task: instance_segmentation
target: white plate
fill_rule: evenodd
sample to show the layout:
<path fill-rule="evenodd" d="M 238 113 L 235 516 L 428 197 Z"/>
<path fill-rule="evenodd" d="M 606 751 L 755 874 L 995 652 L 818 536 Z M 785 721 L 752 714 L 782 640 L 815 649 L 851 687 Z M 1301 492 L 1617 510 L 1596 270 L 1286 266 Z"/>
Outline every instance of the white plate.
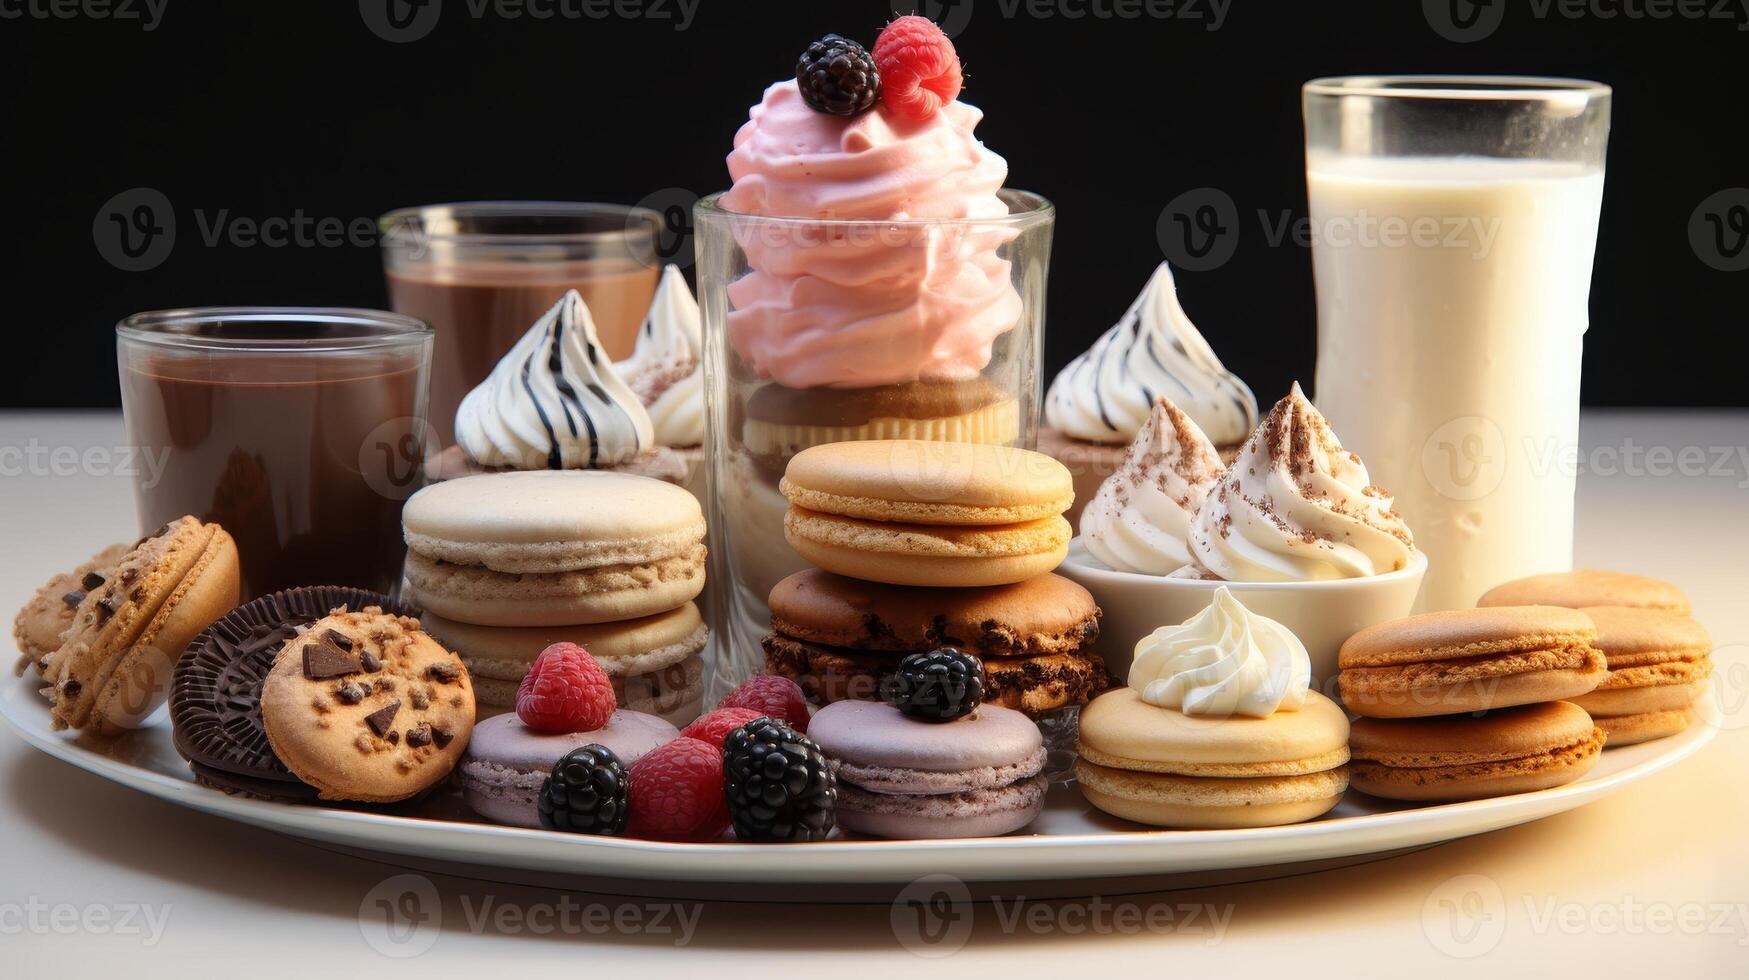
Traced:
<path fill-rule="evenodd" d="M 466 812 L 453 796 L 432 799 L 408 816 L 239 799 L 197 784 L 174 749 L 168 724 L 163 721 L 109 742 L 50 731 L 47 709 L 28 679 L 1 685 L 0 712 L 29 744 L 57 758 L 160 799 L 319 843 L 432 861 L 580 876 L 683 882 L 812 883 L 904 883 L 929 874 L 950 874 L 966 882 L 1161 875 L 1322 861 L 1423 846 L 1536 820 L 1601 798 L 1693 754 L 1712 738 L 1716 726 L 1700 722 L 1676 737 L 1608 751 L 1586 779 L 1555 789 L 1475 802 L 1421 807 L 1400 806 L 1352 792 L 1330 816 L 1314 822 L 1273 828 L 1213 831 L 1148 831 L 1090 810 L 1071 785 L 1053 785 L 1045 812 L 1026 835 L 947 841 L 837 840 L 804 845 L 682 844 L 583 836 L 466 822 Z"/>

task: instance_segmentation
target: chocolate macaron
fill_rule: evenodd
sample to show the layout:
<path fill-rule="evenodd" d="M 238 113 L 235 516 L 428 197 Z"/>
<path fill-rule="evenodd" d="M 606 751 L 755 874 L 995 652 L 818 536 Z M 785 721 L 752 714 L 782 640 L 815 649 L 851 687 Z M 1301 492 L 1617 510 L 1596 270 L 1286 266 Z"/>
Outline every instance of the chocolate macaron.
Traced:
<path fill-rule="evenodd" d="M 1356 789 L 1377 797 L 1410 801 L 1460 801 L 1547 789 L 1581 779 L 1595 764 L 1607 737 L 1585 710 L 1569 702 L 1557 701 L 1493 710 L 1485 714 L 1399 720 L 1357 719 L 1350 730 L 1350 782 Z"/>
<path fill-rule="evenodd" d="M 1084 587 L 1050 573 L 1017 584 L 974 588 L 928 588 L 885 585 L 809 569 L 784 578 L 769 596 L 773 632 L 764 639 L 768 672 L 792 678 L 817 703 L 878 698 L 880 685 L 907 655 L 951 646 L 984 661 L 984 702 L 1036 716 L 1070 705 L 1082 704 L 1108 684 L 1103 662 L 1089 650 L 1099 631 L 1100 609 Z"/>
<path fill-rule="evenodd" d="M 1679 733 L 1693 723 L 1696 701 L 1705 693 L 1712 668 L 1711 639 L 1704 627 L 1689 617 L 1655 609 L 1607 606 L 1582 609 L 1598 628 L 1597 645 L 1607 657 L 1609 674 L 1595 690 L 1570 699 L 1591 714 L 1596 724 L 1608 734 L 1610 747 L 1637 743 Z"/>
<path fill-rule="evenodd" d="M 1590 619 L 1580 611 L 1552 606 L 1514 606 L 1424 613 L 1369 626 L 1347 639 L 1339 651 L 1339 685 L 1343 703 L 1352 713 L 1377 719 L 1439 716 L 1577 697 L 1594 689 L 1608 675 L 1604 654 L 1596 648 L 1597 630 Z"/>

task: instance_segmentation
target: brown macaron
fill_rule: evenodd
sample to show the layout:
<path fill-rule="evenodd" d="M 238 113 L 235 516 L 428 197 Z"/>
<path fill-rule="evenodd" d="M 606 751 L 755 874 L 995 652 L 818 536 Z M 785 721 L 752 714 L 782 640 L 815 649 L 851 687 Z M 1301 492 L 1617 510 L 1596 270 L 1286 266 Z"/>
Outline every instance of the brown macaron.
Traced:
<path fill-rule="evenodd" d="M 1352 723 L 1349 737 L 1351 786 L 1372 796 L 1407 801 L 1459 801 L 1547 789 L 1580 779 L 1594 766 L 1607 737 L 1584 710 L 1569 702 L 1557 701 L 1501 709 L 1484 714 L 1402 720 L 1358 719 Z"/>
<path fill-rule="evenodd" d="M 1519 606 L 1423 613 L 1366 627 L 1343 643 L 1339 655 L 1339 687 L 1344 704 L 1354 714 L 1376 718 L 1430 717 L 1572 698 L 1592 690 L 1608 675 L 1604 655 L 1594 645 L 1596 630 L 1589 617 L 1576 610 L 1550 606 Z"/>
<path fill-rule="evenodd" d="M 817 702 L 877 698 L 880 684 L 908 654 L 950 646 L 979 657 L 985 665 L 984 701 L 1035 715 L 1085 701 L 1108 684 L 1102 661 L 1087 649 L 1098 634 L 1100 611 L 1089 592 L 1069 580 L 1050 573 L 1013 585 L 972 588 L 899 587 L 849 578 L 810 568 L 782 580 L 770 595 L 773 631 L 764 641 L 768 671 L 793 678 Z"/>
<path fill-rule="evenodd" d="M 1599 630 L 1596 644 L 1606 656 L 1610 673 L 1594 690 L 1571 700 L 1591 713 L 1597 724 L 1609 733 L 1611 747 L 1645 741 L 1682 732 L 1693 722 L 1693 705 L 1705 691 L 1712 668 L 1710 635 L 1700 624 L 1687 616 L 1651 609 L 1616 606 L 1583 608 Z"/>
<path fill-rule="evenodd" d="M 1530 605 L 1551 605 L 1577 609 L 1595 606 L 1624 606 L 1662 610 L 1682 615 L 1690 614 L 1690 605 L 1686 596 L 1673 584 L 1654 578 L 1599 569 L 1580 569 L 1569 572 L 1536 575 L 1508 582 L 1491 589 L 1478 600 L 1478 606 L 1485 607 Z"/>
<path fill-rule="evenodd" d="M 240 561 L 234 541 L 221 526 L 185 516 L 158 529 L 122 557 L 107 580 L 84 596 L 60 647 L 45 658 L 53 727 L 91 730 L 108 736 L 137 726 L 166 699 L 176 661 L 189 642 L 206 627 L 237 605 L 240 591 Z"/>

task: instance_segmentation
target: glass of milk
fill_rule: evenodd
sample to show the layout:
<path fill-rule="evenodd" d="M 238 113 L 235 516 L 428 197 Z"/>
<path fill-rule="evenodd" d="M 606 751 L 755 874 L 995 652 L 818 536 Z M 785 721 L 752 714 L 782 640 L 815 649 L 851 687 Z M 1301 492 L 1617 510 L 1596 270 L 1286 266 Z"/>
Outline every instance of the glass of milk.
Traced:
<path fill-rule="evenodd" d="M 1582 345 L 1603 185 L 1611 90 L 1598 82 L 1538 78 L 1401 76 L 1328 78 L 1308 82 L 1302 91 L 1318 320 L 1315 400 L 1347 446 L 1365 460 L 1374 482 L 1390 491 L 1430 562 L 1419 609 L 1468 608 L 1488 588 L 1516 577 L 1571 568 Z"/>

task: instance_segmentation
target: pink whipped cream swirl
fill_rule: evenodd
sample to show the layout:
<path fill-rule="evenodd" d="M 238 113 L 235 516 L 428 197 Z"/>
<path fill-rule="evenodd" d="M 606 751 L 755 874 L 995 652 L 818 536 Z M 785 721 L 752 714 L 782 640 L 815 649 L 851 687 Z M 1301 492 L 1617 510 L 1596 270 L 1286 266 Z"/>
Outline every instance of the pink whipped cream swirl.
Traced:
<path fill-rule="evenodd" d="M 858 225 L 739 221 L 734 230 L 751 270 L 729 286 L 728 339 L 742 360 L 760 376 L 790 387 L 868 387 L 922 380 L 965 380 L 989 364 L 995 339 L 1018 324 L 1023 305 L 998 250 L 1015 232 L 1002 224 L 966 224 L 960 220 L 1000 218 L 1009 212 L 997 193 L 1006 177 L 1006 162 L 972 136 L 981 110 L 956 100 L 926 121 L 903 120 L 880 107 L 851 118 L 829 115 L 808 108 L 792 80 L 771 85 L 736 136 L 727 163 L 734 184 L 718 201 L 726 211 L 762 216 L 923 223 Z"/>

